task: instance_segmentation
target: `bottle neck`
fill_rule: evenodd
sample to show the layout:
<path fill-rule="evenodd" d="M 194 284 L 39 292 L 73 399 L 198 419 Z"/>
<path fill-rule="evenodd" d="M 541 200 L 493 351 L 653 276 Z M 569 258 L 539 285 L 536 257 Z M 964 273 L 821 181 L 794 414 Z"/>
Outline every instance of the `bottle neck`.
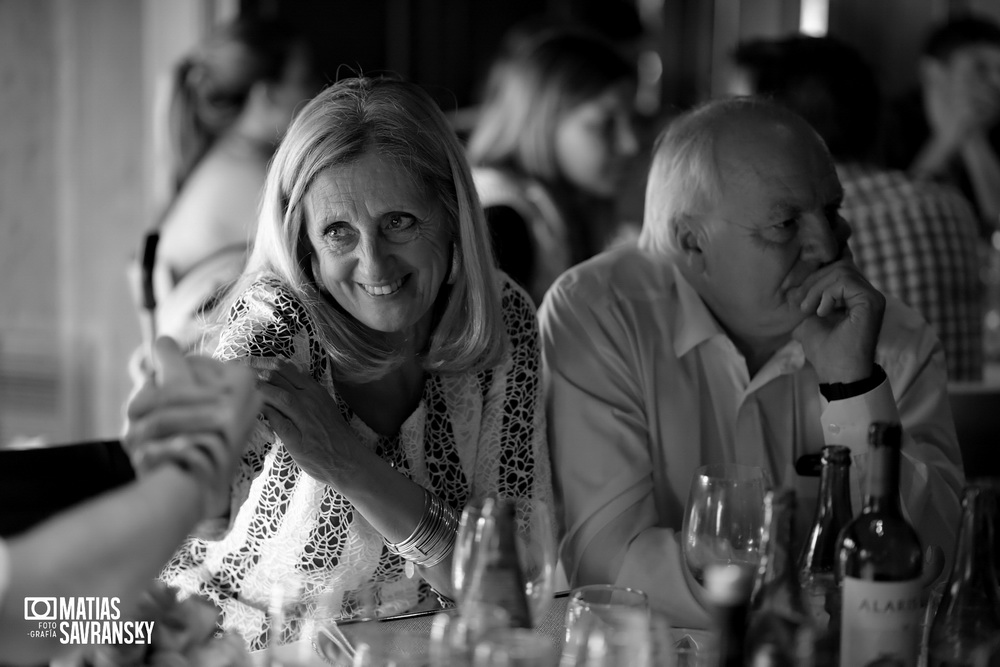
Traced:
<path fill-rule="evenodd" d="M 899 497 L 900 467 L 900 459 L 901 455 L 898 445 L 872 446 L 869 451 L 869 467 L 863 512 L 868 513 L 875 512 L 902 515 Z"/>
<path fill-rule="evenodd" d="M 850 498 L 849 475 L 849 459 L 842 461 L 824 461 L 821 475 L 819 497 L 812 526 L 804 544 L 799 566 L 805 575 L 824 573 L 834 573 L 836 554 L 835 544 L 840 531 L 853 517 Z"/>
<path fill-rule="evenodd" d="M 849 474 L 849 463 L 827 463 L 822 470 L 820 484 L 820 501 L 818 507 L 818 515 L 825 519 L 843 522 L 849 521 L 852 516 L 850 497 Z"/>

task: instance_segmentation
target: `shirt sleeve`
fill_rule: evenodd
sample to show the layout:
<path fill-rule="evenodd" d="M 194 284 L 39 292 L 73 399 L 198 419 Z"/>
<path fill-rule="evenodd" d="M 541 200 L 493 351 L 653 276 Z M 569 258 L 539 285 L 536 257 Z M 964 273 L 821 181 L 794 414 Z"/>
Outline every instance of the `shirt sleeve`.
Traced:
<path fill-rule="evenodd" d="M 234 362 L 249 358 L 277 358 L 288 360 L 320 381 L 329 367 L 322 355 L 313 353 L 318 349 L 315 332 L 303 305 L 292 293 L 275 279 L 266 278 L 251 285 L 231 307 L 228 322 L 220 337 L 215 357 L 223 361 Z M 248 444 L 232 482 L 230 518 L 234 517 L 249 495 L 250 486 L 263 468 L 266 457 L 280 441 L 261 415 L 248 440 Z"/>
<path fill-rule="evenodd" d="M 851 447 L 854 472 L 851 477 L 853 507 L 859 512 L 868 468 L 867 427 L 874 421 L 900 422 L 903 428 L 900 485 L 901 504 L 906 517 L 916 529 L 923 545 L 941 546 L 946 560 L 945 572 L 950 570 L 960 513 L 960 496 L 964 481 L 960 451 L 948 401 L 944 355 L 940 343 L 928 327 L 924 326 L 911 353 L 897 356 L 879 354 L 877 360 L 886 371 L 887 378 L 879 387 L 859 396 L 825 403 L 822 419 L 825 443 Z"/>
<path fill-rule="evenodd" d="M 559 552 L 570 584 L 613 583 L 643 589 L 650 597 L 651 605 L 664 613 L 672 624 L 682 627 L 710 627 L 710 617 L 693 595 L 680 554 L 680 543 L 673 529 L 658 524 L 646 412 L 639 380 L 638 359 L 629 351 L 633 335 L 604 308 L 589 302 L 582 293 L 571 294 L 558 283 L 545 298 L 540 312 L 550 444 L 557 495 L 561 502 L 565 529 Z"/>

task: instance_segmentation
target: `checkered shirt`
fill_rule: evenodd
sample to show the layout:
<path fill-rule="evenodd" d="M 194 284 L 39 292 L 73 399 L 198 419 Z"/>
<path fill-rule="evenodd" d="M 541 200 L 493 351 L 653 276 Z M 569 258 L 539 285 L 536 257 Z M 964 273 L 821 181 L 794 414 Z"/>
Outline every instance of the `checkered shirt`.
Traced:
<path fill-rule="evenodd" d="M 838 170 L 845 193 L 842 214 L 853 230 L 849 244 L 859 268 L 875 287 L 887 294 L 892 294 L 921 313 L 938 334 L 945 351 L 949 381 L 981 380 L 983 371 L 982 288 L 979 271 L 977 219 L 969 203 L 956 189 L 945 184 L 912 180 L 902 172 L 881 170 L 857 165 L 839 165 Z"/>

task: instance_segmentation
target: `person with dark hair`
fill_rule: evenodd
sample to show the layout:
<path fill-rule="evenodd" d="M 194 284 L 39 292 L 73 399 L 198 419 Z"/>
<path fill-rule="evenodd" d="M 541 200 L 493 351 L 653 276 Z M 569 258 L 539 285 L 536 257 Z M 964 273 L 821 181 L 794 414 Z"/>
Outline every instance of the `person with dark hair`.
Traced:
<path fill-rule="evenodd" d="M 1000 228 L 1000 76 L 1000 26 L 986 17 L 968 13 L 936 27 L 925 40 L 919 66 L 920 89 L 909 92 L 892 102 L 886 125 L 885 158 L 887 166 L 910 171 L 917 178 L 946 181 L 957 185 L 972 203 L 979 214 L 981 234 L 985 236 Z"/>
<path fill-rule="evenodd" d="M 275 154 L 266 182 L 256 240 L 244 271 L 216 311 L 225 319 L 216 356 L 256 368 L 265 400 L 264 417 L 252 435 L 229 499 L 214 510 L 229 521 L 225 532 L 191 537 L 163 571 L 164 582 L 207 596 L 222 608 L 222 627 L 239 632 L 253 649 L 297 639 L 301 626 L 273 627 L 266 611 L 276 582 L 302 582 L 298 611 L 310 616 L 324 596 L 332 619 L 371 613 L 382 615 L 438 608 L 452 595 L 451 560 L 459 512 L 468 503 L 488 497 L 538 500 L 539 513 L 553 511 L 540 375 L 540 353 L 535 310 L 525 291 L 496 269 L 484 217 L 463 148 L 444 113 L 421 87 L 398 79 L 358 77 L 340 80 L 315 97 L 296 117 Z M 527 534 L 538 515 L 519 511 L 518 530 Z"/>
<path fill-rule="evenodd" d="M 479 194 L 486 212 L 500 267 L 526 288 L 536 303 L 560 272 L 602 250 L 619 232 L 613 220 L 614 202 L 629 165 L 640 149 L 633 122 L 637 77 L 634 66 L 606 40 L 581 28 L 548 27 L 531 31 L 514 29 L 489 72 L 477 122 L 471 133 L 467 149 Z"/>
<path fill-rule="evenodd" d="M 780 39 L 752 41 L 738 46 L 732 58 L 750 93 L 768 96 L 802 115 L 824 140 L 834 160 L 845 193 L 841 212 L 853 230 L 848 244 L 862 273 L 882 292 L 896 296 L 922 314 L 943 342 L 950 381 L 980 381 L 983 373 L 982 288 L 979 274 L 977 217 L 961 193 L 948 183 L 917 181 L 902 171 L 885 169 L 876 165 L 881 99 L 875 76 L 866 61 L 856 50 L 836 38 L 796 35 Z"/>
<path fill-rule="evenodd" d="M 245 18 L 217 27 L 202 44 L 179 62 L 173 70 L 163 138 L 167 167 L 166 202 L 158 224 L 160 235 L 156 263 L 157 318 L 160 331 L 173 336 L 185 348 L 194 348 L 201 338 L 199 317 L 222 287 L 239 275 L 257 224 L 257 208 L 268 163 L 279 140 L 299 107 L 320 89 L 308 41 L 290 26 L 277 20 Z"/>

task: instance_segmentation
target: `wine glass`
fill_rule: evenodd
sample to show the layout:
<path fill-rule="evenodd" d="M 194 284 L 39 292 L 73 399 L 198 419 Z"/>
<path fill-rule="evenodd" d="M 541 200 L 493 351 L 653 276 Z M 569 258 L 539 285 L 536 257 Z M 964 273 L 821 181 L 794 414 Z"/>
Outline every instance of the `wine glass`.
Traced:
<path fill-rule="evenodd" d="M 552 601 L 554 591 L 557 554 L 555 530 L 550 507 L 540 500 L 529 498 L 504 499 L 486 498 L 471 503 L 463 510 L 453 555 L 452 581 L 460 611 L 477 594 L 472 589 L 476 568 L 480 567 L 482 546 L 494 543 L 495 524 L 493 514 L 497 502 L 510 502 L 514 504 L 516 525 L 515 543 L 519 564 L 525 580 L 525 592 L 533 624 L 539 625 Z"/>
<path fill-rule="evenodd" d="M 566 637 L 560 659 L 560 667 L 614 667 L 618 665 L 645 667 L 651 664 L 653 644 L 651 618 L 646 594 L 636 589 L 607 585 L 588 585 L 574 589 L 567 604 L 566 621 Z"/>
<path fill-rule="evenodd" d="M 706 465 L 696 470 L 691 486 L 684 516 L 682 534 L 684 559 L 691 574 L 699 584 L 704 585 L 704 573 L 710 566 L 735 564 L 755 572 L 760 560 L 759 548 L 763 525 L 763 497 L 769 485 L 764 471 L 759 467 L 735 464 Z"/>

